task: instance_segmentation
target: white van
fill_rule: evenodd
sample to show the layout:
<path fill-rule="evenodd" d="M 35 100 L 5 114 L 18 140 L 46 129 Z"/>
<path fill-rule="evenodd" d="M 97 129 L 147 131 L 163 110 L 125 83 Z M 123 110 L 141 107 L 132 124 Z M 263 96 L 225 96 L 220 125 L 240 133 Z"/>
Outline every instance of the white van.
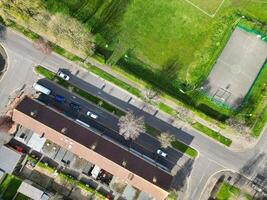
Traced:
<path fill-rule="evenodd" d="M 96 165 L 95 165 L 91 173 L 91 174 L 94 179 L 98 179 L 97 178 L 101 170 L 101 168 Z"/>
<path fill-rule="evenodd" d="M 34 83 L 33 86 L 33 88 L 37 91 L 42 93 L 48 95 L 51 93 L 51 90 L 37 83 Z"/>

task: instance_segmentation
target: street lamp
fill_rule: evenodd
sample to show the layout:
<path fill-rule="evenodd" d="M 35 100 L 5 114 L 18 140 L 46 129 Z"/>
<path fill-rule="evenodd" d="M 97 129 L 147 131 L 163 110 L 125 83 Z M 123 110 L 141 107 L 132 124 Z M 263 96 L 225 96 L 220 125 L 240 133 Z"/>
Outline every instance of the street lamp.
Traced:
<path fill-rule="evenodd" d="M 251 113 L 247 114 L 242 114 L 238 115 L 241 116 L 252 117 L 254 115 Z"/>

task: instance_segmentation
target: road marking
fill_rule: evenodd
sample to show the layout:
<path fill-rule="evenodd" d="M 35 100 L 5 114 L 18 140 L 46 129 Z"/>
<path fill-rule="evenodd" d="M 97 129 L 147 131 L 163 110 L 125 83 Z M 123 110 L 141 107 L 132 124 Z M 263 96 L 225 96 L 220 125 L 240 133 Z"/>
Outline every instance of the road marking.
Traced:
<path fill-rule="evenodd" d="M 197 191 L 199 187 L 199 183 L 198 185 L 193 192 L 192 196 L 194 196 Z M 206 174 L 202 173 L 204 174 L 202 175 L 200 181 L 199 182 L 201 183 L 203 179 Z M 206 168 L 208 169 L 210 165 L 210 161 L 208 165 Z M 203 192 L 203 189 L 202 190 Z"/>

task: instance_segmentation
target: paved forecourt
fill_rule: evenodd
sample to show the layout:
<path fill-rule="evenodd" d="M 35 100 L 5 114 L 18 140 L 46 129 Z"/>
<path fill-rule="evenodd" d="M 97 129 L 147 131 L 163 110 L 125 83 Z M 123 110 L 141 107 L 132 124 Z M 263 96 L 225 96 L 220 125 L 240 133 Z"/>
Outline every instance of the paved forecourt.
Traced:
<path fill-rule="evenodd" d="M 215 100 L 226 104 L 233 108 L 240 106 L 244 98 L 252 86 L 254 81 L 257 77 L 266 60 L 267 56 L 267 43 L 262 40 L 260 36 L 252 33 L 247 32 L 238 26 L 233 32 L 226 46 L 221 54 L 203 86 L 203 87 L 207 94 Z"/>

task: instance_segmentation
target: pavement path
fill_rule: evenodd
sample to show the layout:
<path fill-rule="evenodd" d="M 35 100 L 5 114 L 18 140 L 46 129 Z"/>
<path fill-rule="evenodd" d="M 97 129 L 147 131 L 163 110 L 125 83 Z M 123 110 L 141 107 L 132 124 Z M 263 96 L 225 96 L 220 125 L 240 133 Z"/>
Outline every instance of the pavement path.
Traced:
<path fill-rule="evenodd" d="M 252 159 L 258 154 L 267 150 L 267 138 L 266 129 L 257 146 L 244 152 L 232 152 L 216 142 L 191 129 L 179 129 L 170 125 L 171 120 L 162 113 L 156 111 L 138 99 L 132 96 L 128 93 L 101 79 L 79 68 L 62 57 L 55 54 L 45 55 L 33 48 L 32 43 L 17 33 L 6 29 L 5 36 L 1 43 L 7 52 L 9 65 L 8 69 L 0 83 L 0 110 L 2 111 L 5 107 L 11 94 L 25 84 L 30 85 L 39 78 L 33 71 L 33 65 L 40 64 L 56 71 L 60 68 L 65 68 L 69 70 L 74 74 L 77 73 L 78 78 L 84 79 L 84 83 L 72 77 L 74 84 L 75 80 L 79 86 L 83 87 L 90 92 L 124 109 L 132 109 L 136 115 L 144 116 L 147 123 L 162 131 L 168 131 L 176 136 L 176 138 L 188 144 L 198 150 L 200 154 L 199 158 L 195 160 L 189 180 L 189 187 L 187 199 L 194 200 L 201 199 L 201 193 L 208 179 L 213 173 L 222 169 L 230 169 L 238 171 L 251 159 Z"/>

